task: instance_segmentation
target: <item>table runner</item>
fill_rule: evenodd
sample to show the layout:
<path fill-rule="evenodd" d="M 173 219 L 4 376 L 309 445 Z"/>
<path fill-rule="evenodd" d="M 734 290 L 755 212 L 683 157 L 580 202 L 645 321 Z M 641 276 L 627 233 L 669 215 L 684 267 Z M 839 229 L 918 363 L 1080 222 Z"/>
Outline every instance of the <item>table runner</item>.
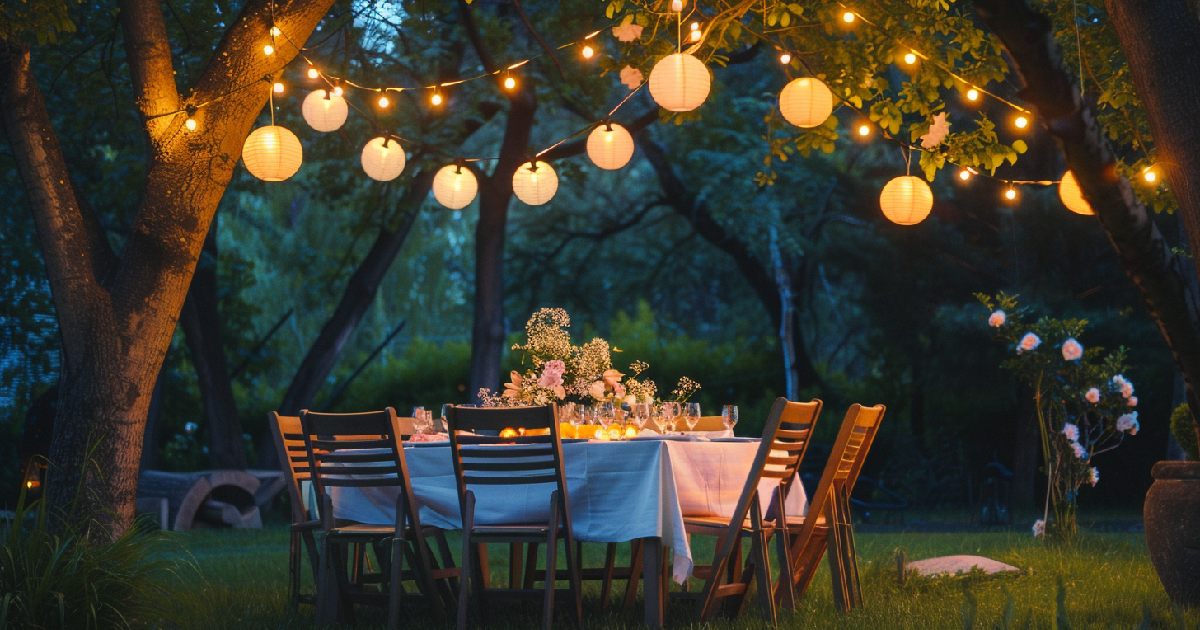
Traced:
<path fill-rule="evenodd" d="M 569 442 L 562 445 L 574 535 L 585 542 L 623 542 L 646 537 L 662 537 L 664 547 L 672 550 L 672 577 L 680 584 L 692 573 L 693 558 L 683 522 L 684 516 L 729 516 L 736 505 L 758 447 L 758 441 L 689 441 L 665 439 L 642 439 L 616 442 Z M 460 529 L 461 523 L 449 446 L 423 445 L 404 449 L 414 492 L 421 505 L 422 524 L 448 529 Z M 476 524 L 493 524 L 544 521 L 548 513 L 550 485 L 477 488 Z M 391 525 L 394 521 L 396 492 L 387 488 L 331 488 L 335 517 L 364 523 Z M 796 482 L 785 507 L 790 515 L 803 515 L 807 503 L 802 485 Z M 760 497 L 765 507 L 778 481 L 767 478 L 759 485 Z"/>

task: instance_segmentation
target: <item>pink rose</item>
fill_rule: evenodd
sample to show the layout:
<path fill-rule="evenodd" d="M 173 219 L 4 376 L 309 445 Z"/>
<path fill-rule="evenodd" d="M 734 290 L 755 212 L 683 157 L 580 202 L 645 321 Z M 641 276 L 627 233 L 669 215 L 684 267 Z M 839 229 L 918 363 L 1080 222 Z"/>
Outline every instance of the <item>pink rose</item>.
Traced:
<path fill-rule="evenodd" d="M 1128 381 L 1125 381 L 1121 384 L 1120 389 L 1122 396 L 1128 399 L 1132 396 L 1134 392 L 1134 388 L 1132 383 Z"/>
<path fill-rule="evenodd" d="M 615 369 L 610 368 L 603 373 L 602 378 L 603 382 L 609 387 L 615 387 L 620 381 L 624 374 Z"/>
<path fill-rule="evenodd" d="M 1031 332 L 1028 332 L 1022 337 L 1018 343 L 1017 352 L 1033 351 L 1040 345 L 1041 341 L 1037 335 Z"/>
<path fill-rule="evenodd" d="M 1003 326 L 1006 321 L 1006 315 L 1004 311 L 999 309 L 990 314 L 987 321 L 989 326 L 996 328 Z"/>
<path fill-rule="evenodd" d="M 1079 430 L 1078 426 L 1072 423 L 1066 423 L 1062 429 L 1062 433 L 1067 440 L 1071 442 L 1076 442 L 1079 438 Z"/>
<path fill-rule="evenodd" d="M 1100 399 L 1100 392 L 1098 388 L 1093 387 L 1093 388 L 1088 389 L 1085 395 L 1085 399 L 1089 402 L 1093 404 L 1097 404 Z"/>
<path fill-rule="evenodd" d="M 1069 338 L 1062 344 L 1061 351 L 1064 360 L 1071 361 L 1077 360 L 1081 358 L 1083 354 L 1083 347 L 1078 341 L 1073 338 Z"/>
<path fill-rule="evenodd" d="M 1127 399 L 1127 403 L 1126 403 L 1128 407 L 1136 407 L 1138 404 L 1138 399 L 1136 396 L 1132 396 Z"/>

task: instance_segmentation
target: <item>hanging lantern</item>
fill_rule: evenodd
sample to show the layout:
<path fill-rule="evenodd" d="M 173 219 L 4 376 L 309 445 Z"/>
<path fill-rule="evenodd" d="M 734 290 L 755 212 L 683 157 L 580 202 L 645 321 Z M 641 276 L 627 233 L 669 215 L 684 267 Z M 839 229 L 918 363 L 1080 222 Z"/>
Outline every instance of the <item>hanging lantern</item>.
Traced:
<path fill-rule="evenodd" d="M 390 181 L 399 176 L 405 167 L 406 163 L 405 153 L 400 143 L 395 139 L 381 136 L 373 139 L 365 145 L 361 154 L 361 160 L 363 168 L 367 175 L 373 179 L 380 181 Z"/>
<path fill-rule="evenodd" d="M 619 169 L 627 164 L 630 160 L 634 151 L 634 144 L 632 136 L 626 128 L 616 123 L 601 123 L 589 135 L 587 141 L 587 153 L 592 162 L 602 169 L 611 170 Z"/>
<path fill-rule="evenodd" d="M 910 176 L 900 176 L 889 181 L 883 189 L 880 195 L 880 207 L 886 218 L 899 225 L 914 225 L 919 223 L 929 216 L 933 203 L 933 198 L 931 190 L 927 183 L 918 177 Z"/>
<path fill-rule="evenodd" d="M 270 125 L 257 128 L 247 137 L 242 150 L 242 159 L 248 171 L 257 178 L 266 181 L 282 181 L 288 179 L 297 172 L 302 162 L 302 146 L 295 134 L 282 126 Z"/>
<path fill-rule="evenodd" d="M 788 122 L 802 128 L 812 128 L 823 124 L 833 112 L 833 94 L 821 80 L 813 77 L 802 77 L 793 80 L 786 85 L 780 93 L 779 106 L 781 113 Z"/>
<path fill-rule="evenodd" d="M 436 173 L 432 187 L 435 199 L 444 206 L 453 210 L 460 210 L 472 202 L 476 195 L 478 188 L 478 182 L 473 172 L 459 164 L 452 164 L 443 167 Z"/>
<path fill-rule="evenodd" d="M 304 100 L 302 104 L 302 114 L 306 122 L 315 130 L 321 132 L 330 132 L 338 129 L 345 123 L 348 113 L 348 106 L 343 96 L 335 91 L 331 93 L 324 89 L 318 89 L 310 93 Z"/>
<path fill-rule="evenodd" d="M 655 64 L 649 78 L 650 93 L 655 102 L 665 109 L 671 111 L 682 112 L 694 110 L 704 102 L 710 90 L 711 75 L 705 64 L 691 54 L 677 53 L 665 57 Z"/>
<path fill-rule="evenodd" d="M 1058 191 L 1060 199 L 1066 208 L 1072 212 L 1082 215 L 1094 215 L 1095 213 L 1093 209 L 1087 201 L 1083 198 L 1081 190 L 1075 177 L 1072 172 L 1068 170 L 1062 176 Z"/>
<path fill-rule="evenodd" d="M 513 192 L 520 200 L 529 205 L 542 205 L 548 202 L 554 195 L 558 187 L 558 179 L 556 173 L 548 163 L 541 161 L 532 161 L 521 165 L 513 175 Z"/>

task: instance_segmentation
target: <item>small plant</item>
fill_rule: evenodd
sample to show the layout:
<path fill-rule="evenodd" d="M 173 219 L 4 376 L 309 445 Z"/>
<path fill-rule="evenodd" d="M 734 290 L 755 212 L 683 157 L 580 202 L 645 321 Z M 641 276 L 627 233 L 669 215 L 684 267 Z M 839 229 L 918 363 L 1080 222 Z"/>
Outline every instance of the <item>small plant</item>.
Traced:
<path fill-rule="evenodd" d="M 1195 460 L 1200 459 L 1200 445 L 1198 445 L 1197 427 L 1186 402 L 1176 407 L 1171 414 L 1170 423 L 1170 429 L 1176 441 L 1183 451 L 1187 460 Z"/>

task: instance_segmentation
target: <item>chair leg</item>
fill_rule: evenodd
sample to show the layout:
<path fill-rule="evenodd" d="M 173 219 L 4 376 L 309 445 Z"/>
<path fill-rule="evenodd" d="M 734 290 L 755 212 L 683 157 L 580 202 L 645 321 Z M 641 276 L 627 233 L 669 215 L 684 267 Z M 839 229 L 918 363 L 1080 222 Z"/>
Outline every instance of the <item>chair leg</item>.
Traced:
<path fill-rule="evenodd" d="M 603 572 L 603 580 L 601 590 L 601 607 L 606 608 L 609 602 L 614 572 L 616 552 L 617 548 L 616 543 L 608 543 L 606 546 L 605 562 Z M 582 553 L 579 554 L 580 562 L 582 559 Z"/>
<path fill-rule="evenodd" d="M 788 610 L 795 610 L 795 592 L 791 577 L 794 573 L 788 546 L 791 537 L 787 519 L 783 492 L 777 492 L 775 496 L 775 505 L 777 528 L 774 533 L 777 561 L 779 565 L 779 576 L 778 583 L 772 591 L 778 593 L 778 601 L 780 608 Z"/>
<path fill-rule="evenodd" d="M 532 589 L 536 581 L 538 550 L 538 543 L 532 542 L 527 544 L 524 579 L 522 587 L 525 589 Z"/>
<path fill-rule="evenodd" d="M 751 554 L 755 567 L 755 579 L 758 583 L 757 595 L 764 617 L 774 626 L 777 620 L 772 589 L 771 573 L 769 563 L 768 545 L 762 522 L 762 514 L 756 494 L 751 506 L 752 534 L 752 545 Z"/>
<path fill-rule="evenodd" d="M 400 602 L 402 590 L 401 583 L 403 574 L 404 550 L 404 534 L 402 530 L 391 540 L 390 553 L 391 560 L 390 565 L 390 577 L 388 587 L 388 630 L 395 630 L 399 625 Z"/>
<path fill-rule="evenodd" d="M 291 530 L 289 540 L 289 557 L 288 568 L 289 572 L 288 585 L 288 599 L 290 614 L 295 615 L 298 611 L 299 597 L 301 553 L 300 532 L 295 530 Z"/>
<path fill-rule="evenodd" d="M 839 522 L 843 530 L 841 550 L 842 550 L 842 562 L 846 569 L 846 574 L 848 590 L 848 600 L 851 608 L 859 607 L 863 605 L 860 576 L 858 570 L 855 540 L 849 503 L 849 494 L 843 492 L 839 506 Z"/>
<path fill-rule="evenodd" d="M 572 598 L 575 625 L 577 628 L 582 627 L 583 620 L 582 609 L 582 544 L 577 543 L 578 553 L 568 554 L 567 559 L 568 576 Z M 573 537 L 570 531 L 566 531 L 564 539 L 565 548 L 571 549 Z"/>
<path fill-rule="evenodd" d="M 558 494 L 556 490 L 551 496 L 551 509 L 548 528 L 545 575 L 544 584 L 543 621 L 542 625 L 545 630 L 550 630 L 553 626 L 553 610 L 555 590 L 557 556 L 558 528 Z M 566 551 L 569 557 L 572 550 L 568 547 Z"/>
<path fill-rule="evenodd" d="M 471 594 L 475 560 L 473 556 L 475 546 L 472 536 L 475 498 L 473 493 L 468 490 L 464 502 L 464 512 L 462 516 L 462 547 L 460 559 L 459 591 L 458 595 L 456 624 L 457 630 L 465 630 L 467 626 L 468 606 Z"/>
<path fill-rule="evenodd" d="M 509 588 L 518 588 L 518 584 L 523 583 L 522 565 L 523 553 L 522 544 L 518 542 L 509 543 L 509 578 L 508 582 Z"/>
<path fill-rule="evenodd" d="M 641 574 L 643 570 L 642 540 L 635 540 L 630 543 L 631 547 L 630 552 L 630 575 L 626 584 L 626 591 L 623 606 L 623 611 L 627 613 L 633 610 L 636 600 L 637 588 Z"/>

